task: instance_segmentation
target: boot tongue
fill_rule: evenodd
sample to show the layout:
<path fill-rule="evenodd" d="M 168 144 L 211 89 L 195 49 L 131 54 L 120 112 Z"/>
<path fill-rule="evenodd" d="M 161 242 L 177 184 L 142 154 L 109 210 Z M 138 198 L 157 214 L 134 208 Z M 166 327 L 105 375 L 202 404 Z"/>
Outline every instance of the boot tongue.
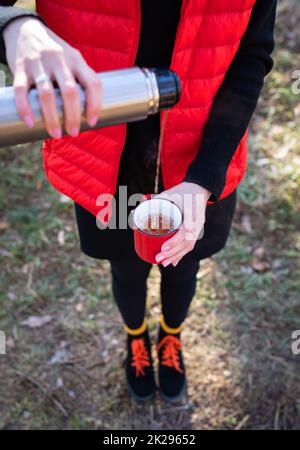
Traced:
<path fill-rule="evenodd" d="M 164 337 L 169 336 L 173 336 L 179 339 L 180 341 L 180 332 L 175 334 L 170 334 L 165 332 L 162 328 L 161 326 L 159 329 L 158 340 L 159 343 Z"/>

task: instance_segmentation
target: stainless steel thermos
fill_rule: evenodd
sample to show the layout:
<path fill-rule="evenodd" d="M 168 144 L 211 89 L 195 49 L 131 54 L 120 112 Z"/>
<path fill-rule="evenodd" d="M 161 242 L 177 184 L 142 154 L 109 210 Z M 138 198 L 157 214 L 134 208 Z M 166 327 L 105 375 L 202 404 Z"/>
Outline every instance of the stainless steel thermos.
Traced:
<path fill-rule="evenodd" d="M 161 110 L 170 108 L 178 102 L 181 94 L 181 86 L 179 78 L 176 73 L 166 68 L 150 69 L 134 67 L 133 68 L 103 72 L 98 74 L 102 84 L 102 109 L 101 116 L 95 128 L 146 119 L 149 115 L 157 113 Z M 29 94 L 30 103 L 36 119 L 35 126 L 31 129 L 26 126 L 20 118 L 15 105 L 13 87 L 0 88 L 0 146 L 6 146 L 35 141 L 49 137 L 43 123 L 37 90 L 33 88 Z M 91 129 L 84 118 L 85 104 L 85 93 L 79 85 L 82 115 L 81 131 Z M 56 98 L 58 111 L 63 125 L 63 103 L 59 89 L 55 89 Z"/>

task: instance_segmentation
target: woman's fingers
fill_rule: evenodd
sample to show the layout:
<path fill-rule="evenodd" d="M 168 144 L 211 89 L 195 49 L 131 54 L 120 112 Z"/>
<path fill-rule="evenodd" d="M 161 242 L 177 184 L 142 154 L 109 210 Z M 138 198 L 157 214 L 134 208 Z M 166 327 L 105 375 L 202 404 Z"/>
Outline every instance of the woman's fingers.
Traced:
<path fill-rule="evenodd" d="M 162 246 L 161 250 L 163 251 L 161 252 L 166 252 L 170 250 L 175 246 L 179 244 L 180 242 L 184 240 L 185 236 L 185 232 L 183 228 L 180 228 L 176 234 L 165 242 Z"/>
<path fill-rule="evenodd" d="M 75 64 L 75 75 L 81 85 L 85 89 L 86 97 L 86 116 L 88 124 L 93 127 L 95 126 L 99 118 L 101 113 L 102 103 L 102 93 L 101 82 L 99 78 L 95 72 L 89 67 L 80 54 L 77 57 L 77 64 Z"/>
<path fill-rule="evenodd" d="M 175 267 L 182 258 L 184 256 L 191 251 L 191 250 L 190 246 L 186 245 L 183 248 L 177 252 L 171 257 L 164 260 L 162 264 L 166 267 L 172 264 Z"/>
<path fill-rule="evenodd" d="M 162 246 L 162 250 L 156 257 L 157 263 L 162 263 L 165 267 L 170 264 L 178 260 L 178 255 L 185 254 L 189 252 L 193 249 L 195 244 L 195 240 L 190 239 L 190 240 L 186 239 L 186 230 L 182 227 L 172 238 L 165 242 Z"/>
<path fill-rule="evenodd" d="M 86 92 L 87 103 L 86 110 L 87 120 L 90 126 L 96 126 L 101 110 L 101 84 L 95 73 L 84 60 L 79 51 L 75 49 L 38 21 L 31 19 L 20 19 L 7 27 L 5 34 L 5 41 L 7 58 L 12 71 L 16 77 L 15 81 L 16 99 L 17 107 L 21 117 L 28 126 L 33 126 L 34 118 L 28 100 L 28 91 L 31 86 L 37 86 L 45 126 L 50 136 L 58 138 L 62 135 L 61 128 L 52 81 L 57 82 L 62 94 L 64 110 L 64 123 L 67 133 L 73 136 L 77 136 L 80 130 L 81 114 L 79 89 L 76 80 L 78 80 Z M 16 47 L 15 42 L 19 43 Z"/>
<path fill-rule="evenodd" d="M 64 118 L 65 128 L 67 132 L 70 136 L 75 137 L 80 133 L 81 114 L 80 99 L 79 90 L 76 82 L 73 76 L 64 59 L 62 58 L 56 61 L 53 66 L 53 74 L 57 82 L 60 89 L 63 100 L 64 110 Z"/>
<path fill-rule="evenodd" d="M 50 136 L 54 138 L 60 138 L 62 134 L 61 127 L 58 114 L 53 86 L 50 77 L 46 71 L 40 59 L 33 60 L 28 60 L 26 69 L 27 73 L 31 75 L 32 83 L 35 84 L 38 92 L 41 108 L 46 128 Z"/>
<path fill-rule="evenodd" d="M 28 127 L 32 128 L 34 125 L 34 120 L 35 120 L 29 101 L 28 94 L 29 88 L 29 84 L 28 77 L 26 73 L 23 69 L 18 69 L 16 72 L 13 85 L 15 94 L 15 101 L 18 112 L 21 118 Z"/>
<path fill-rule="evenodd" d="M 186 248 L 186 242 L 183 240 L 176 245 L 177 246 L 172 246 L 170 250 L 159 253 L 156 257 L 156 261 L 159 263 L 164 260 L 168 260 L 172 257 L 177 253 L 185 248 Z"/>
<path fill-rule="evenodd" d="M 51 80 L 47 80 L 37 84 L 37 88 L 39 96 L 41 108 L 46 128 L 50 136 L 57 139 L 62 136 L 62 132 L 58 114 L 53 86 Z"/>
<path fill-rule="evenodd" d="M 186 250 L 184 251 L 183 251 L 179 253 L 173 258 L 171 262 L 174 267 L 176 267 L 180 260 L 188 253 L 189 253 L 190 250 Z"/>

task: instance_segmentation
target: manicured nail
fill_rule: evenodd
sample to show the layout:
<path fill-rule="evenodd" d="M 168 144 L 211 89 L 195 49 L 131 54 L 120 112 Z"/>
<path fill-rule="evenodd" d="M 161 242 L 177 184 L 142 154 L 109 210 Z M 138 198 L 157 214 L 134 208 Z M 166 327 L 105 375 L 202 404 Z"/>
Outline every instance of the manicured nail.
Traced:
<path fill-rule="evenodd" d="M 91 127 L 93 127 L 97 124 L 98 120 L 98 117 L 97 116 L 93 116 L 89 121 L 90 122 L 88 122 Z"/>
<path fill-rule="evenodd" d="M 77 137 L 79 134 L 79 128 L 77 127 L 73 127 L 75 128 L 72 128 L 71 132 L 71 136 L 73 137 Z"/>
<path fill-rule="evenodd" d="M 34 126 L 34 121 L 31 116 L 28 115 L 24 117 L 24 121 L 26 125 L 30 128 L 33 128 Z"/>
<path fill-rule="evenodd" d="M 169 266 L 171 263 L 172 262 L 168 260 L 164 262 L 163 265 L 165 267 Z"/>
<path fill-rule="evenodd" d="M 53 130 L 52 134 L 53 138 L 58 139 L 60 139 L 62 136 L 62 132 L 60 128 L 57 128 Z"/>
<path fill-rule="evenodd" d="M 158 255 L 157 257 L 156 255 L 156 260 L 158 263 L 163 260 L 163 256 L 162 255 Z"/>

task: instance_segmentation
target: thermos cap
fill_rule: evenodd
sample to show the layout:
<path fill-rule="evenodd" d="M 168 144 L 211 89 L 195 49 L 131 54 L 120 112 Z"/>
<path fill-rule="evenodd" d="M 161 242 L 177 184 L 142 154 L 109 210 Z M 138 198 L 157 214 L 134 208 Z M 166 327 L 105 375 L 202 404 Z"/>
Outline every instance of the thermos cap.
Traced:
<path fill-rule="evenodd" d="M 181 82 L 179 76 L 173 71 L 168 68 L 153 68 L 152 70 L 156 77 L 159 93 L 160 98 L 159 105 L 159 110 L 170 108 L 177 104 L 181 96 Z"/>

